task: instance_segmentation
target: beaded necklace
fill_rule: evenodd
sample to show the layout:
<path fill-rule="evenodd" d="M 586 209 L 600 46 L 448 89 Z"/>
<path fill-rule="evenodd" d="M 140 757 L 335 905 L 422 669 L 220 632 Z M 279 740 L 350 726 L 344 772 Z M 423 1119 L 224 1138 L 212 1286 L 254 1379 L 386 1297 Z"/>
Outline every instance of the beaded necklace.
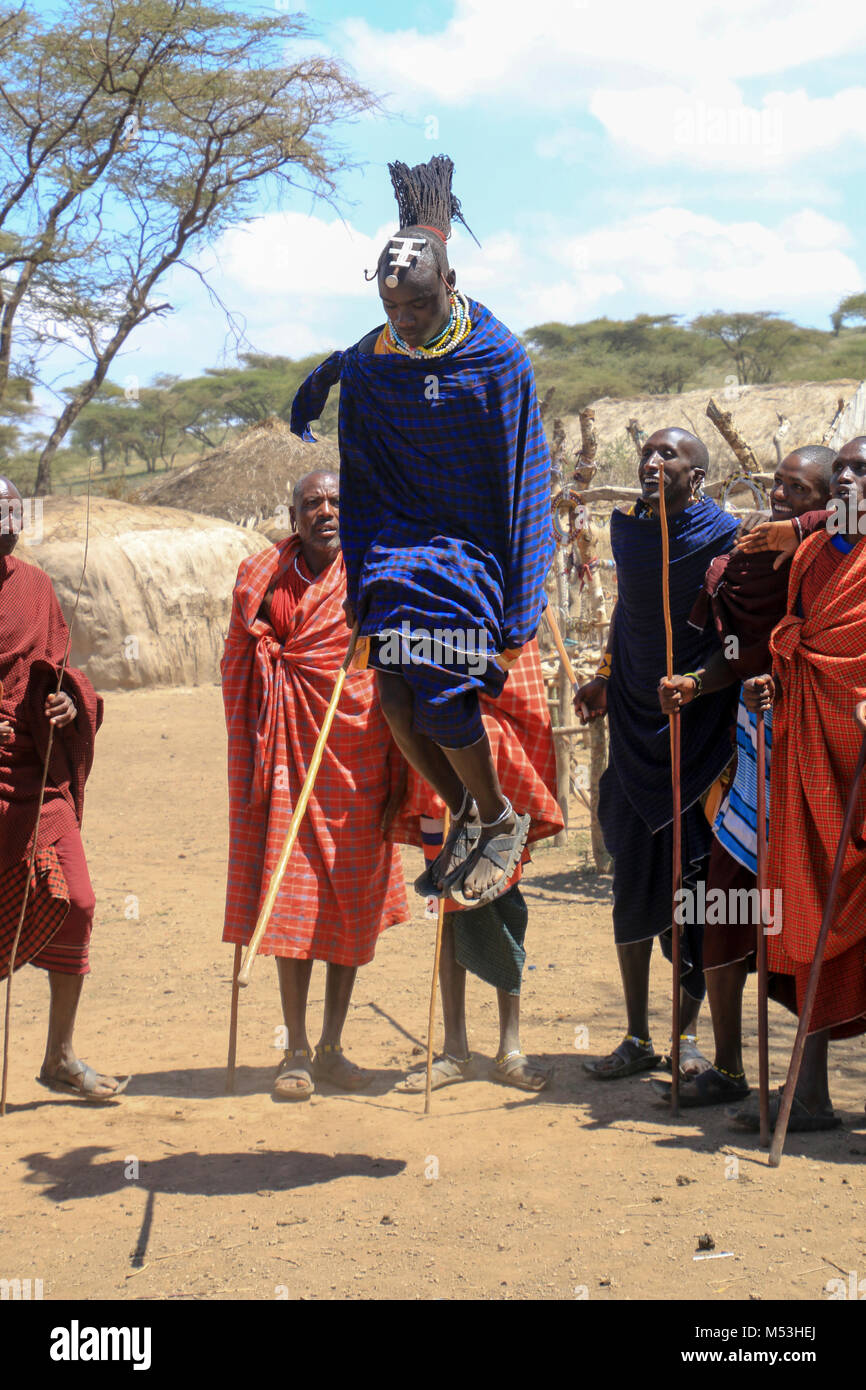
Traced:
<path fill-rule="evenodd" d="M 416 348 L 409 347 L 396 332 L 389 319 L 386 323 L 383 336 L 388 349 L 413 358 L 433 358 L 443 356 L 453 351 L 465 341 L 472 329 L 467 297 L 458 291 L 453 291 L 450 296 L 451 314 L 448 322 L 443 330 L 433 339 L 423 346 Z"/>

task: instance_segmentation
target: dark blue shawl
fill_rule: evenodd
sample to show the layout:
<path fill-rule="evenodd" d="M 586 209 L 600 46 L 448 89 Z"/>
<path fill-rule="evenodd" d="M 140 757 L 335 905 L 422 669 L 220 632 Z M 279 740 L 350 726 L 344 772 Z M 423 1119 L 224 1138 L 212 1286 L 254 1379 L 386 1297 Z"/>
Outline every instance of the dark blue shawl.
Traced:
<path fill-rule="evenodd" d="M 481 305 L 470 300 L 472 331 L 464 344 L 440 359 L 412 359 L 396 354 L 362 353 L 356 346 L 328 358 L 302 385 L 293 402 L 291 428 L 309 439 L 309 421 L 319 418 L 330 387 L 340 379 L 340 529 L 349 599 L 362 616 L 362 635 L 398 627 L 407 620 L 414 629 L 427 626 L 486 628 L 493 648 L 520 647 L 534 635 L 545 603 L 543 582 L 554 552 L 550 510 L 550 464 L 528 356 L 514 336 Z"/>
<path fill-rule="evenodd" d="M 661 529 L 658 521 L 639 504 L 642 516 L 613 511 L 610 528 L 612 550 L 617 569 L 618 595 L 612 633 L 612 670 L 608 692 L 611 762 L 615 764 L 621 786 L 636 811 L 654 833 L 673 819 L 669 725 L 659 706 L 657 687 L 667 668 L 663 615 Z M 670 520 L 670 597 L 675 673 L 682 674 L 702 666 L 719 643 L 714 633 L 698 631 L 687 622 L 712 558 L 732 548 L 739 523 L 710 500 L 694 503 Z M 698 697 L 680 714 L 681 730 L 682 807 L 684 812 L 709 788 L 731 757 L 730 727 L 733 689 Z"/>

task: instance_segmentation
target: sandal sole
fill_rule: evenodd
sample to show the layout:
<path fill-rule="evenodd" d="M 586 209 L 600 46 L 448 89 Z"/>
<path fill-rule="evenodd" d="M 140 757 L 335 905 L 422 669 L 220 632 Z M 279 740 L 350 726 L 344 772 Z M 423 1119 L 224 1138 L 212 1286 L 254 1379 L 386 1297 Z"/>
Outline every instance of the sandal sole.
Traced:
<path fill-rule="evenodd" d="M 595 1079 L 602 1081 L 616 1080 L 656 1069 L 661 1059 L 659 1055 L 651 1058 L 637 1059 L 631 1062 L 626 1063 L 621 1067 L 613 1069 L 597 1070 L 597 1064 L 583 1062 L 583 1069 Z"/>
<path fill-rule="evenodd" d="M 485 857 L 484 850 L 488 844 L 495 848 L 496 840 L 505 837 L 494 837 L 483 846 L 474 848 L 457 875 L 450 883 L 448 896 L 468 908 L 480 907 L 496 900 L 507 892 L 510 880 L 517 868 L 526 845 L 531 822 L 528 814 L 516 817 L 516 828 L 514 836 L 509 837 L 512 841 L 512 846 L 506 859 L 506 866 L 504 870 L 497 868 L 497 873 L 501 873 L 501 879 L 477 898 L 466 898 L 462 890 L 462 879 Z"/>

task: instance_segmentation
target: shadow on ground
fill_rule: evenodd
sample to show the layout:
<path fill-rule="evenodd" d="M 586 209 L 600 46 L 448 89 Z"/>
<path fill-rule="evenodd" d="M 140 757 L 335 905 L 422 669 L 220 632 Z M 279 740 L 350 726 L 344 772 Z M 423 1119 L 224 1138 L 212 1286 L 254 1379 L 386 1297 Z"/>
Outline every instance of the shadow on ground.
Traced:
<path fill-rule="evenodd" d="M 327 1183 L 349 1176 L 376 1179 L 394 1177 L 406 1168 L 405 1161 L 351 1153 L 331 1154 L 290 1150 L 265 1150 L 253 1152 L 177 1153 L 155 1160 L 142 1161 L 135 1186 L 148 1192 L 197 1196 L 238 1195 L 266 1191 L 280 1192 Z M 126 1173 L 127 1161 L 115 1157 L 109 1162 L 98 1162 L 99 1155 L 114 1151 L 103 1146 L 85 1146 L 56 1157 L 38 1152 L 21 1157 L 28 1170 L 24 1181 L 44 1188 L 41 1195 L 57 1203 L 96 1197 L 131 1188 Z"/>

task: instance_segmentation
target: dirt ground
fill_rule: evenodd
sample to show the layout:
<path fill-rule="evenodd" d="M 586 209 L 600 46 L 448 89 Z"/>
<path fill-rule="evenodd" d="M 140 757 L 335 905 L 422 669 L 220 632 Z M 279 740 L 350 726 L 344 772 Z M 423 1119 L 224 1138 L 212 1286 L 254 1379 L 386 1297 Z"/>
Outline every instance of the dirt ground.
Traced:
<path fill-rule="evenodd" d="M 582 1060 L 610 1049 L 624 1029 L 610 927 L 610 880 L 585 873 L 586 835 L 576 830 L 568 850 L 540 850 L 523 886 L 531 911 L 523 1005 L 523 1047 L 556 1065 L 554 1084 L 538 1097 L 502 1088 L 484 1079 L 497 1042 L 495 994 L 470 976 L 468 1017 L 480 1078 L 435 1093 L 431 1117 L 422 1116 L 423 1100 L 391 1089 L 424 1043 L 434 928 L 415 897 L 412 922 L 384 934 L 374 963 L 360 973 L 344 1039 L 350 1056 L 377 1074 L 363 1096 L 321 1092 L 308 1104 L 276 1104 L 269 1098 L 280 1015 L 274 965 L 263 958 L 242 998 L 237 1095 L 223 1094 L 232 950 L 220 943 L 227 834 L 221 695 L 214 689 L 110 695 L 86 808 L 85 838 L 99 909 L 77 1038 L 79 1054 L 100 1068 L 135 1074 L 124 1099 L 108 1107 L 87 1107 L 36 1086 L 46 1023 L 46 977 L 29 967 L 14 978 L 10 1112 L 0 1123 L 0 1277 L 41 1278 L 46 1299 L 659 1299 L 824 1299 L 828 1280 L 866 1271 L 866 1116 L 866 1057 L 862 1038 L 833 1046 L 831 1088 L 845 1128 L 829 1135 L 791 1136 L 781 1169 L 770 1170 L 756 1140 L 730 1129 L 723 1109 L 672 1122 L 643 1077 L 602 1085 L 584 1074 Z M 785 1014 L 771 1006 L 771 1077 L 781 1082 L 793 1034 Z M 667 1043 L 668 969 L 657 953 L 653 976 L 655 1042 Z M 311 993 L 311 1037 L 317 1036 L 325 972 L 317 966 Z M 711 1234 L 718 1259 L 694 1260 L 702 1234 Z M 415 851 L 403 852 L 408 878 L 418 873 Z M 748 1031 L 753 1032 L 754 988 L 747 995 Z M 757 1075 L 753 1046 L 746 1065 Z"/>

